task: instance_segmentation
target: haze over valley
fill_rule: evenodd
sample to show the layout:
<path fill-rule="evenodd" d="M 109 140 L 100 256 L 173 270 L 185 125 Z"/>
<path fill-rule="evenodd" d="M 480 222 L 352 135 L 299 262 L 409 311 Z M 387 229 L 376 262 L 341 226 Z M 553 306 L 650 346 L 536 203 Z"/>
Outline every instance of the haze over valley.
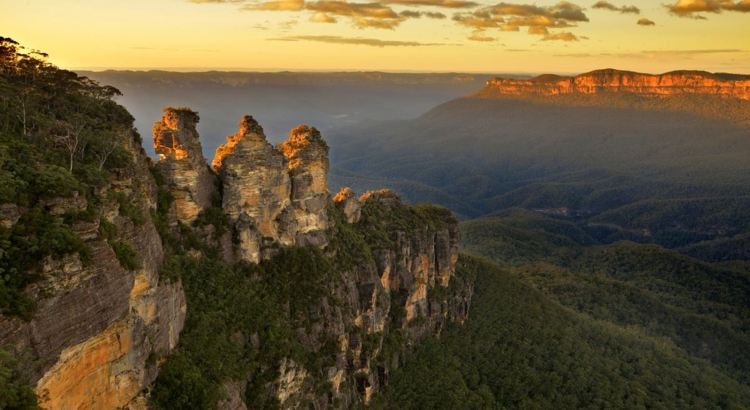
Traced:
<path fill-rule="evenodd" d="M 750 47 L 750 0 L 568 1 L 505 2 L 442 0 L 206 0 L 73 2 L 0 0 L 0 285 L 0 410 L 138 410 L 673 409 L 750 410 Z"/>

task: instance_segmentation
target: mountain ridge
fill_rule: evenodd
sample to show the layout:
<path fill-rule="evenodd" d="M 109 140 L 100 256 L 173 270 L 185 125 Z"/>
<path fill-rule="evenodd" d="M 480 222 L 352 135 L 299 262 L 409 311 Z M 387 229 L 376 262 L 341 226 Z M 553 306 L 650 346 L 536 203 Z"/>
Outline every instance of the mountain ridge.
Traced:
<path fill-rule="evenodd" d="M 646 96 L 665 96 L 679 94 L 707 94 L 746 100 L 750 100 L 750 75 L 719 73 L 712 73 L 704 71 L 678 70 L 656 75 L 607 68 L 589 72 L 574 76 L 560 76 L 552 74 L 545 74 L 529 79 L 515 79 L 496 77 L 487 82 L 485 88 L 469 96 L 476 98 L 495 98 L 508 95 L 515 96 L 526 94 L 554 95 L 569 94 L 594 94 L 606 92 L 629 92 Z"/>

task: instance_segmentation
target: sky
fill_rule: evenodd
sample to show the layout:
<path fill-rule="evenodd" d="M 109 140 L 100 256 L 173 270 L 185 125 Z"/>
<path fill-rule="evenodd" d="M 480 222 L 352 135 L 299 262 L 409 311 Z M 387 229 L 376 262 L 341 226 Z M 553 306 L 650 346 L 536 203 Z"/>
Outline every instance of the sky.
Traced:
<path fill-rule="evenodd" d="M 67 69 L 161 69 L 185 71 L 226 70 L 270 71 L 362 71 L 524 73 L 579 73 L 607 67 L 655 74 L 680 69 L 692 69 L 750 74 L 750 0 L 651 0 L 498 2 L 482 0 L 327 0 L 0 0 L 0 36 L 12 38 L 28 48 L 48 53 L 52 63 Z"/>

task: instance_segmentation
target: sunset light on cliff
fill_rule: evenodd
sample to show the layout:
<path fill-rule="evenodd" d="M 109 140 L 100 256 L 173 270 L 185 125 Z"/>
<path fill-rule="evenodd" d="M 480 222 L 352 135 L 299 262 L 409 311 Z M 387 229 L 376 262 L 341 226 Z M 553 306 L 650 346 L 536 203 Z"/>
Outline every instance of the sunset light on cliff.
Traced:
<path fill-rule="evenodd" d="M 698 69 L 723 72 L 750 73 L 750 0 L 682 0 L 663 3 L 646 0 L 624 1 L 572 1 L 502 2 L 450 0 L 384 0 L 372 2 L 281 0 L 257 1 L 233 0 L 171 0 L 167 1 L 125 0 L 60 2 L 52 0 L 20 1 L 1 0 L 3 12 L 0 18 L 3 35 L 49 53 L 53 62 L 64 67 L 83 69 L 163 69 L 189 71 L 198 70 L 378 70 L 401 71 L 538 72 L 574 73 L 609 67 L 657 73 L 678 69 Z"/>

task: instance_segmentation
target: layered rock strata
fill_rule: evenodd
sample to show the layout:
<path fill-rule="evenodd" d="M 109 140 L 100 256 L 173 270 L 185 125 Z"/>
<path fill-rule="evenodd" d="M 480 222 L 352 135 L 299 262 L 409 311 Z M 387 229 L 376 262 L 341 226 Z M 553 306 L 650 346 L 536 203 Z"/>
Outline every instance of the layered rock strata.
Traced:
<path fill-rule="evenodd" d="M 291 245 L 295 243 L 296 230 L 291 202 L 292 185 L 287 169 L 286 158 L 271 145 L 267 140 L 262 127 L 251 116 L 245 115 L 240 122 L 238 133 L 228 137 L 228 142 L 218 148 L 212 164 L 223 184 L 223 193 L 222 206 L 234 225 L 240 242 L 240 259 L 257 263 L 261 258 L 263 242 Z"/>
<path fill-rule="evenodd" d="M 705 94 L 745 100 L 750 100 L 750 75 L 716 74 L 700 71 L 676 71 L 658 75 L 654 75 L 610 69 L 598 70 L 572 77 L 552 75 L 543 75 L 527 80 L 496 78 L 488 81 L 486 87 L 480 94 L 521 95 L 535 94 L 542 95 L 583 94 L 593 94 L 613 92 L 633 93 L 646 96 L 666 96 L 682 94 Z"/>
<path fill-rule="evenodd" d="M 155 152 L 161 157 L 157 167 L 164 177 L 168 180 L 176 208 L 178 219 L 184 223 L 192 223 L 200 213 L 211 205 L 211 196 L 214 190 L 214 178 L 207 167 L 196 126 L 199 121 L 197 113 L 185 108 L 177 108 L 167 107 L 161 120 L 156 122 L 153 127 Z"/>
<path fill-rule="evenodd" d="M 135 160 L 126 168 L 113 170 L 113 177 L 108 186 L 99 193 L 101 219 L 73 224 L 73 229 L 89 248 L 90 256 L 86 263 L 76 254 L 44 260 L 36 274 L 40 279 L 23 290 L 36 304 L 33 318 L 29 322 L 0 315 L 0 345 L 14 344 L 17 351 L 29 358 L 25 367 L 36 387 L 40 405 L 47 409 L 144 409 L 145 401 L 141 394 L 155 379 L 158 373 L 157 362 L 164 359 L 176 345 L 185 320 L 186 303 L 181 284 L 160 280 L 160 271 L 164 257 L 161 239 L 149 217 L 138 224 L 122 214 L 120 206 L 108 193 L 123 195 L 128 203 L 144 215 L 148 215 L 157 200 L 156 184 L 148 169 L 150 159 L 141 148 L 132 153 Z M 81 195 L 68 198 L 57 198 L 46 202 L 45 207 L 52 216 L 74 210 L 85 210 L 90 206 Z M 138 269 L 129 272 L 121 266 L 111 245 L 112 241 L 127 242 L 135 252 Z M 113 224 L 119 233 L 108 239 L 98 234 L 100 220 Z M 13 215 L 14 211 L 3 208 L 3 214 Z"/>
<path fill-rule="evenodd" d="M 320 316 L 302 321 L 312 326 L 298 329 L 298 339 L 314 352 L 321 348 L 326 340 L 336 340 L 338 347 L 331 365 L 322 369 L 306 369 L 288 359 L 281 361 L 278 378 L 267 387 L 283 409 L 295 409 L 305 405 L 313 409 L 346 409 L 357 403 L 368 403 L 375 394 L 388 384 L 389 373 L 399 366 L 412 345 L 431 335 L 439 335 L 446 323 L 467 321 L 474 284 L 455 276 L 459 235 L 457 222 L 453 219 L 441 223 L 421 224 L 427 220 L 415 217 L 409 206 L 402 203 L 398 195 L 386 190 L 366 193 L 359 200 L 351 190 L 345 190 L 341 207 L 344 202 L 370 216 L 383 215 L 378 223 L 391 224 L 391 215 L 396 215 L 413 228 L 403 230 L 397 227 L 387 229 L 389 244 L 385 246 L 372 245 L 371 259 L 359 261 L 354 267 L 343 272 L 326 297 L 309 310 L 319 312 Z M 330 221 L 334 228 L 337 223 L 351 225 L 354 230 L 361 232 L 370 229 L 365 220 L 354 222 L 345 216 L 344 220 Z M 239 400 L 231 397 L 244 389 L 236 383 L 227 388 L 228 397 L 222 408 L 237 408 L 230 404 Z M 322 394 L 315 389 L 325 382 L 331 389 Z"/>

